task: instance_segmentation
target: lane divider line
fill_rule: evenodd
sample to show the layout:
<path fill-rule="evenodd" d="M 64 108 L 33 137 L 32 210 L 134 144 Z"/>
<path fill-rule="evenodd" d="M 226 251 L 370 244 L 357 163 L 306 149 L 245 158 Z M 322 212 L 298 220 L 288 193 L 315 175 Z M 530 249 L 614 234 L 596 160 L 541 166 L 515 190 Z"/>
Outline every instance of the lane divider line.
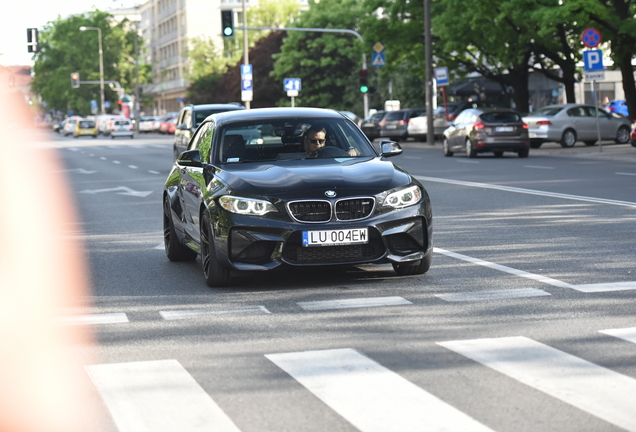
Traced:
<path fill-rule="evenodd" d="M 300 302 L 296 303 L 303 309 L 307 311 L 315 311 L 341 309 L 386 306 L 409 305 L 413 303 L 399 296 L 392 296 L 390 297 L 383 297 L 363 298 L 347 299 L 320 301 Z"/>

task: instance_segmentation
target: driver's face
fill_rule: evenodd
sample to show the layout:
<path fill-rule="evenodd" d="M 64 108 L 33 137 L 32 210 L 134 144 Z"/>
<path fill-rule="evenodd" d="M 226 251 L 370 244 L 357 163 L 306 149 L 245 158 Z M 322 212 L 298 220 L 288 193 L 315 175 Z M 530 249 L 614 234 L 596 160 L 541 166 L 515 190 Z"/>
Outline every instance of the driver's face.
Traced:
<path fill-rule="evenodd" d="M 309 132 L 305 139 L 305 146 L 307 154 L 310 155 L 314 152 L 319 148 L 324 146 L 326 141 L 326 134 L 322 130 L 317 132 Z"/>

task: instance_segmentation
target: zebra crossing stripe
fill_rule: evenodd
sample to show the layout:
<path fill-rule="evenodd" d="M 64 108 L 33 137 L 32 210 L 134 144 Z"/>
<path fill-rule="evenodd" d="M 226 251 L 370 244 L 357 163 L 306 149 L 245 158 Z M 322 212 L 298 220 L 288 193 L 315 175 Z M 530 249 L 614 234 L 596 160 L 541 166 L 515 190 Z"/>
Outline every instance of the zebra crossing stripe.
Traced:
<path fill-rule="evenodd" d="M 296 303 L 303 309 L 309 311 L 329 310 L 336 309 L 356 308 L 401 305 L 410 305 L 413 303 L 399 296 L 393 296 L 389 297 L 381 297 L 365 298 L 347 299 L 322 301 L 300 302 Z"/>
<path fill-rule="evenodd" d="M 271 312 L 263 306 L 251 306 L 231 308 L 205 308 L 197 309 L 179 310 L 159 311 L 160 314 L 164 320 L 178 320 L 191 319 L 208 316 L 231 315 L 243 315 L 266 314 L 271 314 Z"/>
<path fill-rule="evenodd" d="M 601 333 L 616 337 L 636 344 L 636 327 L 631 327 L 633 328 L 611 329 L 598 331 Z"/>
<path fill-rule="evenodd" d="M 458 353 L 558 399 L 626 430 L 636 432 L 636 380 L 524 337 L 505 337 L 501 338 L 437 342 L 442 346 Z"/>
<path fill-rule="evenodd" d="M 524 288 L 522 289 L 494 290 L 462 293 L 436 294 L 437 297 L 449 302 L 475 301 L 486 300 L 513 299 L 520 298 L 544 296 L 550 296 L 550 294 L 541 290 L 530 288 Z"/>
<path fill-rule="evenodd" d="M 478 432 L 491 430 L 467 415 L 384 367 L 351 349 L 328 350 L 270 354 L 265 356 L 362 432 L 411 431 L 420 431 L 424 429 L 429 432 L 454 431 L 465 431 Z"/>
<path fill-rule="evenodd" d="M 228 432 L 237 432 L 241 431 L 199 385 L 177 360 L 152 361 L 85 366 L 112 416 L 119 432 L 199 432 L 203 431 Z"/>
<path fill-rule="evenodd" d="M 57 324 L 62 325 L 95 325 L 104 324 L 127 323 L 129 322 L 126 313 L 102 313 L 98 314 L 70 315 L 57 318 Z"/>

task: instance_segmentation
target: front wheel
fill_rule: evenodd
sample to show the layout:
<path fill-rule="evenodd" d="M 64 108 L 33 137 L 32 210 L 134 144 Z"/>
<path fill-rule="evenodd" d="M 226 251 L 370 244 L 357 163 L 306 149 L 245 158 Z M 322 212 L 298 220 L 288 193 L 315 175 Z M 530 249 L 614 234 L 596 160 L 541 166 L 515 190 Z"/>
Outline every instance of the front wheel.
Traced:
<path fill-rule="evenodd" d="M 427 272 L 430 268 L 432 261 L 432 257 L 433 253 L 432 248 L 425 257 L 420 260 L 414 262 L 406 263 L 392 263 L 393 268 L 397 275 L 402 276 L 422 274 Z"/>
<path fill-rule="evenodd" d="M 206 284 L 211 287 L 221 287 L 229 285 L 231 279 L 230 270 L 219 263 L 216 254 L 213 238 L 211 232 L 211 223 L 208 215 L 206 213 L 201 219 L 200 231 L 201 257 L 202 268 Z"/>
<path fill-rule="evenodd" d="M 629 128 L 625 126 L 622 126 L 618 129 L 615 141 L 618 144 L 624 144 L 629 142 L 630 138 L 630 132 Z"/>
<path fill-rule="evenodd" d="M 171 212 L 170 202 L 168 196 L 164 200 L 163 226 L 164 240 L 164 244 L 166 255 L 170 261 L 192 261 L 196 259 L 197 253 L 180 243 L 175 230 Z"/>
<path fill-rule="evenodd" d="M 567 129 L 563 134 L 560 142 L 561 146 L 566 148 L 573 147 L 575 144 L 577 140 L 576 132 L 575 131 L 571 129 Z"/>
<path fill-rule="evenodd" d="M 447 138 L 444 138 L 443 143 L 443 152 L 444 156 L 448 157 L 452 157 L 454 153 L 451 151 L 450 150 L 448 140 Z"/>

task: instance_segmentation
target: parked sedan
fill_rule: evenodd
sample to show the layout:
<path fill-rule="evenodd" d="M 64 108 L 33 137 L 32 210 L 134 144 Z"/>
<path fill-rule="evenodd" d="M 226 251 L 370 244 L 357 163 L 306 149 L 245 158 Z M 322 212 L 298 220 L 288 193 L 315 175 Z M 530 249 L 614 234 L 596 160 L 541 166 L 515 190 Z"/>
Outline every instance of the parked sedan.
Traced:
<path fill-rule="evenodd" d="M 577 141 L 582 141 L 589 146 L 595 145 L 598 139 L 599 129 L 601 140 L 613 140 L 617 143 L 627 143 L 630 139 L 631 122 L 626 118 L 619 115 L 612 115 L 602 109 L 598 109 L 598 122 L 596 116 L 597 108 L 591 105 L 573 104 L 562 104 L 544 107 L 524 117 L 523 121 L 529 126 L 529 134 L 531 148 L 538 148 L 545 142 L 559 142 L 562 147 L 573 147 Z"/>
<path fill-rule="evenodd" d="M 114 139 L 116 137 L 128 137 L 132 139 L 134 138 L 134 126 L 130 119 L 121 119 L 113 120 L 110 132 L 111 139 Z"/>
<path fill-rule="evenodd" d="M 410 118 L 418 116 L 425 112 L 425 108 L 417 108 L 415 109 L 404 109 L 396 111 L 389 111 L 380 122 L 381 132 L 380 131 L 381 137 L 386 137 L 397 140 L 406 140 L 409 135 L 408 132 L 408 125 Z"/>
<path fill-rule="evenodd" d="M 200 254 L 204 279 L 209 286 L 225 286 L 231 282 L 231 270 L 248 271 L 266 271 L 282 266 L 301 267 L 391 263 L 398 276 L 422 274 L 430 268 L 433 249 L 431 204 L 426 190 L 414 177 L 386 159 L 403 153 L 398 143 L 387 141 L 380 142 L 381 153 L 377 152 L 358 128 L 336 111 L 310 108 L 265 108 L 212 114 L 198 127 L 186 150 L 178 156 L 165 184 L 163 196 L 163 218 L 165 251 L 170 261 L 192 261 Z M 308 155 L 306 146 L 317 146 L 316 150 Z"/>
<path fill-rule="evenodd" d="M 520 114 L 513 110 L 505 108 L 475 108 L 462 111 L 449 128 L 444 131 L 443 146 L 443 152 L 445 156 L 452 156 L 456 152 L 465 152 L 467 157 L 472 158 L 476 157 L 478 153 L 491 152 L 497 157 L 501 157 L 504 152 L 514 152 L 523 158 L 528 157 L 530 145 L 527 125 L 523 122 Z"/>
<path fill-rule="evenodd" d="M 376 138 L 379 138 L 381 129 L 379 123 L 383 118 L 387 112 L 380 110 L 382 111 L 378 111 L 364 119 L 361 124 L 361 128 L 364 134 L 372 141 Z"/>
<path fill-rule="evenodd" d="M 157 118 L 152 116 L 145 116 L 140 119 L 139 127 L 138 131 L 142 133 L 151 132 L 154 130 L 154 125 L 157 120 Z"/>

